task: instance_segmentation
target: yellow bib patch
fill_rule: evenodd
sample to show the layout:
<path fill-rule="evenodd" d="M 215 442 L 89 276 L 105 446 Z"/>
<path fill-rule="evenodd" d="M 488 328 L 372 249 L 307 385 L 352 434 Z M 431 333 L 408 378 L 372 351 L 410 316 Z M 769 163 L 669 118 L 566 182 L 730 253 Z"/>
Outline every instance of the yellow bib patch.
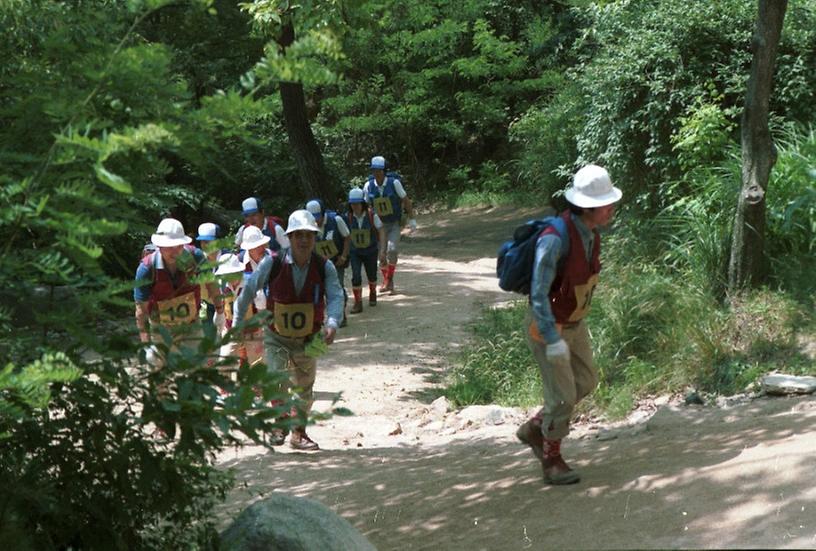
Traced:
<path fill-rule="evenodd" d="M 175 298 L 157 302 L 159 317 L 159 323 L 166 326 L 172 326 L 192 323 L 198 318 L 198 307 L 193 291 Z"/>
<path fill-rule="evenodd" d="M 288 304 L 274 303 L 274 322 L 276 331 L 281 335 L 287 337 L 295 338 L 308 336 L 313 332 L 314 316 L 314 305 L 310 303 L 300 303 Z"/>
<path fill-rule="evenodd" d="M 350 233 L 351 238 L 351 242 L 355 247 L 359 249 L 363 249 L 368 248 L 371 244 L 371 233 L 369 229 L 352 229 Z"/>
<path fill-rule="evenodd" d="M 591 306 L 591 302 L 594 291 L 599 281 L 599 274 L 595 274 L 590 277 L 586 284 L 575 286 L 576 309 L 569 318 L 568 322 L 576 322 L 581 320 L 589 313 Z"/>
<path fill-rule="evenodd" d="M 388 216 L 394 213 L 393 205 L 389 197 L 378 197 L 373 199 L 373 206 L 376 213 L 381 217 Z"/>
<path fill-rule="evenodd" d="M 316 242 L 315 248 L 318 255 L 322 256 L 328 259 L 335 257 L 339 253 L 337 246 L 333 240 L 322 240 Z"/>

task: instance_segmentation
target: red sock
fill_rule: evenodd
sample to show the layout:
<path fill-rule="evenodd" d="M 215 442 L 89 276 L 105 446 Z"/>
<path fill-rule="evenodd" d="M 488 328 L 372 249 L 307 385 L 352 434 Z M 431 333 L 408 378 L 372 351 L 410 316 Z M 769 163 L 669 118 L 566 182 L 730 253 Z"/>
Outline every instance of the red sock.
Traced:
<path fill-rule="evenodd" d="M 389 264 L 387 268 L 387 274 L 386 276 L 389 280 L 394 278 L 393 277 L 396 269 L 396 264 Z"/>
<path fill-rule="evenodd" d="M 353 288 L 353 294 L 355 302 L 361 302 L 362 298 L 362 288 L 360 287 L 357 287 Z"/>
<path fill-rule="evenodd" d="M 369 296 L 376 296 L 377 287 L 377 283 L 376 282 L 374 283 L 370 283 L 368 284 L 369 288 Z"/>
<path fill-rule="evenodd" d="M 386 268 L 381 268 L 381 272 L 383 277 L 383 280 L 387 280 L 389 270 L 387 266 Z"/>

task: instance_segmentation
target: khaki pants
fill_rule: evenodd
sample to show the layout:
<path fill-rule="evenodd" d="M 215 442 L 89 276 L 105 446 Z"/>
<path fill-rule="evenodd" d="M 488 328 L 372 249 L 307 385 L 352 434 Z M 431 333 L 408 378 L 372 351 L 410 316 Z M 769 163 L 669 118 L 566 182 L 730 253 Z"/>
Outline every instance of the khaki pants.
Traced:
<path fill-rule="evenodd" d="M 241 360 L 245 360 L 247 364 L 251 366 L 258 361 L 263 359 L 264 353 L 263 331 L 260 329 L 249 334 L 243 335 L 241 342 L 230 342 L 221 346 L 219 352 L 222 359 L 231 359 L 235 364 L 229 368 L 224 368 L 225 371 L 237 371 L 241 364 Z"/>
<path fill-rule="evenodd" d="M 542 379 L 544 404 L 538 414 L 542 418 L 541 429 L 545 439 L 559 440 L 567 436 L 573 411 L 576 404 L 594 390 L 598 383 L 598 373 L 593 362 L 591 345 L 585 322 L 581 321 L 572 326 L 565 326 L 562 331 L 562 337 L 569 347 L 570 353 L 569 359 L 559 360 L 555 362 L 549 361 L 546 356 L 546 343 L 535 340 L 530 336 L 529 325 L 534 322 L 532 313 L 528 312 L 525 323 L 525 332 L 528 344 L 538 364 Z"/>
<path fill-rule="evenodd" d="M 311 409 L 314 400 L 313 395 L 313 388 L 316 376 L 316 359 L 306 355 L 304 349 L 305 343 L 303 338 L 289 338 L 279 335 L 267 327 L 264 331 L 264 353 L 268 372 L 275 372 L 289 371 L 290 385 L 298 389 L 298 396 L 304 402 L 302 414 L 308 413 Z"/>

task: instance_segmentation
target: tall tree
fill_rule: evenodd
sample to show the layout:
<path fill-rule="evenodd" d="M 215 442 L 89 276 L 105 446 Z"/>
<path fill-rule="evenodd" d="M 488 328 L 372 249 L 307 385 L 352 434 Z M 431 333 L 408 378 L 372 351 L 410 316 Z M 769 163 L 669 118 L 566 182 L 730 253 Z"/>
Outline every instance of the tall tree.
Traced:
<path fill-rule="evenodd" d="M 324 163 L 322 152 L 312 131 L 306 103 L 306 84 L 317 85 L 333 82 L 336 78 L 325 62 L 340 55 L 334 39 L 333 29 L 342 25 L 343 18 L 340 0 L 317 0 L 300 2 L 296 6 L 288 0 L 254 0 L 240 5 L 253 16 L 257 28 L 274 42 L 267 49 L 265 58 L 256 67 L 255 74 L 262 82 L 275 81 L 279 86 L 285 125 L 291 150 L 295 158 L 305 197 L 319 196 L 328 199 L 334 198 L 334 185 Z"/>
<path fill-rule="evenodd" d="M 753 58 L 745 100 L 741 131 L 742 153 L 742 188 L 739 195 L 734 224 L 728 278 L 729 291 L 733 293 L 742 288 L 760 286 L 767 278 L 767 264 L 765 256 L 766 190 L 771 170 L 776 160 L 776 151 L 769 129 L 769 103 L 773 82 L 774 66 L 788 0 L 759 0 L 757 23 L 752 42 Z"/>

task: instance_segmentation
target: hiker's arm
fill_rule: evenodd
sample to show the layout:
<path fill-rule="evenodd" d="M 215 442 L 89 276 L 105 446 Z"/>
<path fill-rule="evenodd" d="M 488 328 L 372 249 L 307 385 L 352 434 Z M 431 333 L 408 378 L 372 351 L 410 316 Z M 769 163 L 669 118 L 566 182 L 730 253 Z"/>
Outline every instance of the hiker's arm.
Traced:
<path fill-rule="evenodd" d="M 249 278 L 245 280 L 243 288 L 240 294 L 234 304 L 234 314 L 233 319 L 235 324 L 242 324 L 246 314 L 251 305 L 258 290 L 263 288 L 265 283 L 268 279 L 274 264 L 279 259 L 275 254 L 264 258 Z"/>
<path fill-rule="evenodd" d="M 334 337 L 336 331 L 343 319 L 343 309 L 344 297 L 335 266 L 330 262 L 327 261 L 325 265 L 325 280 L 324 280 L 327 304 L 326 310 L 327 316 L 324 333 L 326 344 L 332 344 Z"/>
<path fill-rule="evenodd" d="M 558 235 L 548 234 L 539 238 L 537 243 L 530 295 L 533 315 L 538 331 L 550 345 L 562 339 L 555 325 L 555 319 L 551 309 L 549 297 L 550 288 L 556 275 L 558 261 L 560 254 L 561 240 Z"/>
<path fill-rule="evenodd" d="M 148 303 L 144 302 L 135 302 L 135 317 L 136 323 L 139 333 L 139 338 L 142 343 L 147 343 L 150 341 L 148 329 L 149 329 L 148 312 Z"/>
<path fill-rule="evenodd" d="M 338 263 L 343 265 L 349 257 L 350 249 L 350 231 L 346 223 L 341 216 L 337 216 L 335 219 L 337 224 L 337 228 L 343 238 L 343 249 L 340 254 L 342 261 Z"/>
<path fill-rule="evenodd" d="M 153 283 L 152 282 L 152 276 L 150 268 L 140 263 L 135 275 L 135 280 L 142 283 L 137 283 L 133 291 L 133 296 L 135 304 L 135 317 L 136 323 L 139 333 L 140 341 L 145 343 L 149 341 L 149 331 L 148 302 L 151 296 Z"/>

